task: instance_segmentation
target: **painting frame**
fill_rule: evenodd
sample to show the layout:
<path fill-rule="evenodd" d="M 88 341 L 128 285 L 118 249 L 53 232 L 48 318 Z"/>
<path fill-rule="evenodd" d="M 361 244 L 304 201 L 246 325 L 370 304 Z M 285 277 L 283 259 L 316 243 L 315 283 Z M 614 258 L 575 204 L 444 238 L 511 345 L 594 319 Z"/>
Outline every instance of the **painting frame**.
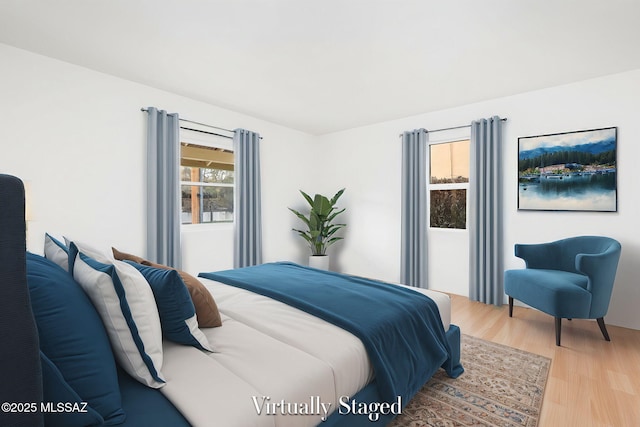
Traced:
<path fill-rule="evenodd" d="M 618 212 L 617 175 L 617 142 L 618 131 L 617 127 L 599 128 L 522 137 L 518 137 L 518 211 Z"/>

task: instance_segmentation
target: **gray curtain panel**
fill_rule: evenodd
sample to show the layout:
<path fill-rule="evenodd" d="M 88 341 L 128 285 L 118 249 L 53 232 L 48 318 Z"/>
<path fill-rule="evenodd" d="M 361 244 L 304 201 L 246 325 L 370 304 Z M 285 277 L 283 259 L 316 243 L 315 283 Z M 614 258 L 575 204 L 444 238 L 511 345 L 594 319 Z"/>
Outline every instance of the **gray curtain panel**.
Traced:
<path fill-rule="evenodd" d="M 177 113 L 169 114 L 163 110 L 158 110 L 152 106 L 147 109 L 148 115 L 147 151 L 147 259 L 176 268 L 181 268 L 181 256 L 180 233 L 181 220 L 180 215 L 180 182 L 179 169 L 180 159 L 179 118 Z"/>
<path fill-rule="evenodd" d="M 415 287 L 428 288 L 427 265 L 427 210 L 426 201 L 427 167 L 429 160 L 429 152 L 427 144 L 428 134 L 424 128 L 411 131 L 405 131 L 402 136 L 402 198 L 401 243 L 401 283 Z"/>
<path fill-rule="evenodd" d="M 259 134 L 243 129 L 236 129 L 234 134 L 235 182 L 235 204 L 234 208 L 235 216 L 234 239 L 234 268 L 238 268 L 261 264 L 262 258 L 261 194 Z"/>
<path fill-rule="evenodd" d="M 503 281 L 503 259 L 502 243 L 503 239 L 502 218 L 503 205 L 501 188 L 502 184 L 502 120 L 495 116 L 489 119 L 483 119 L 472 122 L 471 126 L 469 218 L 470 257 L 469 272 L 470 300 L 501 306 L 504 300 Z"/>

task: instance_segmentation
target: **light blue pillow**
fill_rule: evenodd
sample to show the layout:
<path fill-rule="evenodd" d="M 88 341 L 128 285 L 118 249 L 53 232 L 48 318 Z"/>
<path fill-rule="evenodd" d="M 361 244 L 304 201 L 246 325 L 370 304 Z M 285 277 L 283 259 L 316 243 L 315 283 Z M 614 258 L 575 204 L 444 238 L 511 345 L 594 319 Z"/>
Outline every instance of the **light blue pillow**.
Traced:
<path fill-rule="evenodd" d="M 102 320 L 110 340 L 115 357 L 121 367 L 135 379 L 152 388 L 159 388 L 166 384 L 161 372 L 163 360 L 161 325 L 152 290 L 142 274 L 130 265 L 120 261 L 113 261 L 109 264 L 97 261 L 79 249 L 75 242 L 71 242 L 69 248 L 70 265 L 75 279 L 90 298 Z"/>
<path fill-rule="evenodd" d="M 35 254 L 27 253 L 26 259 L 27 277 L 31 303 L 38 330 L 41 350 L 59 370 L 66 381 L 75 392 L 104 418 L 106 425 L 113 425 L 122 423 L 126 417 L 122 408 L 115 363 L 107 335 L 101 320 L 90 300 L 70 275 L 53 262 Z"/>
<path fill-rule="evenodd" d="M 140 271 L 150 285 L 153 292 L 159 313 L 163 336 L 167 339 L 180 344 L 190 345 L 202 350 L 212 351 L 210 344 L 198 325 L 194 306 L 188 290 L 178 271 L 174 270 L 154 268 L 130 261 L 125 261 Z"/>
<path fill-rule="evenodd" d="M 43 400 L 42 404 L 50 407 L 43 413 L 46 427 L 77 427 L 100 426 L 104 426 L 104 418 L 98 413 L 81 398 L 65 380 L 58 368 L 47 358 L 45 354 L 40 351 L 41 364 L 42 368 L 43 394 Z M 64 405 L 70 405 L 70 412 Z M 62 411 L 57 406 L 63 404 Z"/>

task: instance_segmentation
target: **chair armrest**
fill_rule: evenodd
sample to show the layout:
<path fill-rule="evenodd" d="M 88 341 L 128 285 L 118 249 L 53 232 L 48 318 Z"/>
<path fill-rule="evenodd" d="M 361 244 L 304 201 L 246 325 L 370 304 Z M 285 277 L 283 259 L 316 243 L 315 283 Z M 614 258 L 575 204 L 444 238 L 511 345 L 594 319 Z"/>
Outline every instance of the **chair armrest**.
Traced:
<path fill-rule="evenodd" d="M 558 251 L 558 246 L 555 242 L 534 244 L 515 244 L 515 256 L 524 260 L 527 268 L 540 269 L 557 269 Z"/>
<path fill-rule="evenodd" d="M 605 251 L 599 254 L 577 254 L 575 262 L 575 266 L 578 271 L 588 276 L 589 280 L 586 289 L 592 293 L 592 301 L 590 311 L 590 318 L 601 318 L 605 316 L 607 312 L 614 284 L 619 259 L 621 251 L 620 243 L 616 242 Z"/>
<path fill-rule="evenodd" d="M 603 286 L 612 288 L 616 273 L 620 254 L 620 249 L 615 247 L 598 254 L 579 254 L 576 256 L 575 265 L 577 271 L 589 277 L 588 290 L 593 293 L 593 286 Z"/>

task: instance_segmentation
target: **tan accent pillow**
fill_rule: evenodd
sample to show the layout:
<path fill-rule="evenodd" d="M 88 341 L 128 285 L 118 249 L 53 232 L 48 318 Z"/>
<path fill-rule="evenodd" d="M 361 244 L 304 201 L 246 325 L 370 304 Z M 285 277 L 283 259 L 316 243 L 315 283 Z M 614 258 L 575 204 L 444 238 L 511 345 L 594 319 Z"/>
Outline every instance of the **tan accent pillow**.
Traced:
<path fill-rule="evenodd" d="M 177 270 L 182 279 L 187 287 L 195 308 L 198 324 L 200 328 L 217 327 L 222 325 L 221 318 L 216 304 L 211 294 L 201 282 L 193 276 L 183 271 Z M 148 261 L 141 257 L 121 252 L 114 248 L 112 248 L 113 255 L 116 260 L 128 260 L 151 267 L 163 269 L 170 269 L 175 270 L 174 268 Z"/>

